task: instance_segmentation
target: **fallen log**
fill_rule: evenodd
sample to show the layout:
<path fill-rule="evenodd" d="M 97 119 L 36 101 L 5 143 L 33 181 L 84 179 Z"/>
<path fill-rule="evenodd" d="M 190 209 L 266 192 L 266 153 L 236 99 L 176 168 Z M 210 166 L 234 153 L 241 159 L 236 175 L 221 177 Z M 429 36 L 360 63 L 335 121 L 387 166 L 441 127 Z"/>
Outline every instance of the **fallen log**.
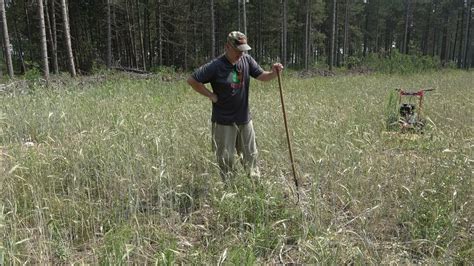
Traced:
<path fill-rule="evenodd" d="M 124 67 L 112 67 L 112 69 L 121 71 L 130 72 L 141 74 L 150 74 L 152 73 L 139 69 L 130 68 Z"/>

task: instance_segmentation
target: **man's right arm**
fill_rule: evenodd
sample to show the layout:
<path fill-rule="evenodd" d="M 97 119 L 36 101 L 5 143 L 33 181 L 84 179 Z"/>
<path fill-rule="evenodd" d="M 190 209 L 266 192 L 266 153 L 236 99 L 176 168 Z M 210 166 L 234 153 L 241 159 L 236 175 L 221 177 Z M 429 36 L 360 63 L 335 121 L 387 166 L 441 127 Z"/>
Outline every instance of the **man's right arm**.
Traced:
<path fill-rule="evenodd" d="M 191 76 L 187 79 L 187 83 L 196 91 L 202 95 L 207 97 L 208 98 L 214 103 L 218 102 L 218 98 L 216 94 L 207 89 L 203 83 L 197 81 Z"/>

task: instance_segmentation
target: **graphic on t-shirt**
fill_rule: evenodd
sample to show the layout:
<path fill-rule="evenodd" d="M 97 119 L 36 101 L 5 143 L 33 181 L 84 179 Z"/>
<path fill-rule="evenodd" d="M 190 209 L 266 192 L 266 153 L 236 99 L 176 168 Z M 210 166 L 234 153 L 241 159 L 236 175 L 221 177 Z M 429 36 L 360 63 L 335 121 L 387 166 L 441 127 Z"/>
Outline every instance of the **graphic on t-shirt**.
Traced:
<path fill-rule="evenodd" d="M 233 90 L 232 91 L 232 95 L 238 94 L 237 93 L 240 88 L 241 90 L 243 79 L 243 75 L 242 71 L 238 69 L 237 65 L 234 65 L 233 72 L 232 70 L 231 77 L 231 83 L 230 85 Z"/>

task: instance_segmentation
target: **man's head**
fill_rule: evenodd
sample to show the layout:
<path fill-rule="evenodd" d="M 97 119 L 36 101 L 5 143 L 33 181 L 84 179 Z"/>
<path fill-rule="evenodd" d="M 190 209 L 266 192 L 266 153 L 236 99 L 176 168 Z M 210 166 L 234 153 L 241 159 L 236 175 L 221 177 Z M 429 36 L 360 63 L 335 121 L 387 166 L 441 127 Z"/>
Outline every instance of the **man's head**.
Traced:
<path fill-rule="evenodd" d="M 242 33 L 238 31 L 233 31 L 229 33 L 227 37 L 227 43 L 234 48 L 238 50 L 243 52 L 246 51 L 251 50 L 251 48 L 247 43 L 247 37 Z"/>

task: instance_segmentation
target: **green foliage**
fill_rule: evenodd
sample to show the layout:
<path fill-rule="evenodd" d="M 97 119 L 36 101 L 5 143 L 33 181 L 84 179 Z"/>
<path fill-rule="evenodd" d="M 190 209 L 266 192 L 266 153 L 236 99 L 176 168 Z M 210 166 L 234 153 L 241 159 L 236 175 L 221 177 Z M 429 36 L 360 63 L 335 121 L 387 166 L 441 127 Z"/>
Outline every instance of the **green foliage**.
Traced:
<path fill-rule="evenodd" d="M 0 235 L 5 235 L 4 229 L 6 225 L 5 223 L 4 212 L 4 208 L 3 204 L 0 204 Z M 6 259 L 6 253 L 5 255 L 6 250 L 4 246 L 4 240 L 1 240 L 0 243 L 0 265 L 4 265 L 7 264 Z M 0 178 L 0 185 L 2 185 L 3 181 L 3 177 L 1 180 Z"/>
<path fill-rule="evenodd" d="M 92 63 L 92 66 L 90 70 L 90 74 L 94 74 L 96 75 L 101 74 L 105 74 L 108 70 L 107 71 L 107 67 L 103 62 L 96 60 L 95 59 Z"/>
<path fill-rule="evenodd" d="M 157 258 L 157 262 L 159 262 L 159 265 L 175 265 L 176 256 L 172 249 L 167 249 L 163 252 L 161 252 Z"/>
<path fill-rule="evenodd" d="M 327 60 L 327 58 L 325 57 L 320 57 L 320 59 L 318 61 L 314 62 L 313 67 L 313 68 L 318 69 L 328 69 Z"/>
<path fill-rule="evenodd" d="M 131 228 L 127 225 L 120 226 L 120 225 L 105 233 L 105 237 L 104 250 L 102 253 L 103 254 L 99 260 L 102 265 L 120 264 L 124 264 L 129 258 L 131 250 L 129 245 L 132 239 L 132 232 Z"/>
<path fill-rule="evenodd" d="M 251 265 L 255 265 L 257 261 L 252 248 L 247 247 L 237 246 L 238 247 L 233 247 L 229 252 L 228 258 L 229 256 L 228 262 L 232 264 L 233 265 L 246 265 L 250 266 Z"/>
<path fill-rule="evenodd" d="M 456 62 L 452 61 L 447 62 L 444 66 L 445 68 L 450 69 L 456 69 L 457 67 Z"/>
<path fill-rule="evenodd" d="M 60 224 L 58 220 L 50 220 L 48 223 L 48 227 L 50 235 L 51 235 L 51 239 L 53 251 L 55 256 L 59 262 L 63 263 L 67 262 L 70 258 L 71 252 L 69 249 L 68 244 L 70 244 L 65 241 L 65 235 L 63 235 L 64 230 L 63 228 L 64 224 Z"/>
<path fill-rule="evenodd" d="M 34 66 L 32 67 L 26 71 L 24 76 L 25 80 L 29 81 L 30 82 L 35 82 L 39 80 L 42 76 L 42 74 L 39 67 L 38 66 Z"/>
<path fill-rule="evenodd" d="M 397 130 L 399 129 L 398 120 L 398 111 L 399 107 L 398 102 L 398 94 L 394 89 L 389 91 L 388 95 L 387 104 L 385 109 L 386 125 L 386 129 L 389 131 Z"/>
<path fill-rule="evenodd" d="M 446 176 L 433 180 L 429 180 L 424 186 L 419 188 L 411 193 L 406 194 L 403 200 L 406 203 L 403 211 L 400 216 L 400 221 L 405 231 L 407 240 L 412 239 L 419 239 L 425 241 L 420 243 L 417 249 L 424 256 L 440 256 L 443 252 L 444 248 L 447 248 L 455 237 L 453 237 L 458 229 L 456 222 L 456 207 L 453 201 L 453 196 L 456 197 L 456 192 L 451 191 L 450 187 L 455 186 L 456 177 L 452 176 Z M 443 190 L 445 193 L 438 193 Z"/>
<path fill-rule="evenodd" d="M 176 70 L 174 66 L 155 66 L 150 69 L 150 70 L 152 73 L 164 75 L 174 75 L 176 72 Z"/>
<path fill-rule="evenodd" d="M 353 56 L 349 56 L 347 59 L 346 64 L 349 69 L 361 66 L 362 62 L 362 59 L 359 57 Z"/>
<path fill-rule="evenodd" d="M 161 2 L 153 1 L 134 1 L 117 0 L 112 5 L 112 55 L 115 62 L 130 69 L 145 65 L 147 69 L 162 65 L 179 69 L 192 70 L 208 60 L 212 54 L 222 54 L 226 35 L 230 30 L 243 29 L 242 15 L 244 2 L 248 24 L 246 28 L 250 44 L 254 49 L 250 52 L 259 63 L 268 64 L 281 59 L 282 45 L 281 39 L 282 17 L 287 18 L 288 48 L 286 61 L 290 67 L 301 68 L 304 64 L 305 51 L 304 45 L 307 14 L 310 18 L 309 23 L 310 65 L 328 55 L 332 24 L 332 2 L 327 0 L 316 0 L 304 2 L 295 0 L 279 1 L 248 1 L 222 0 L 214 2 L 212 15 L 210 3 L 204 4 L 189 0 Z M 363 1 L 341 1 L 337 2 L 337 25 L 340 47 L 344 40 L 344 33 L 347 33 L 347 50 L 343 53 L 361 59 L 366 51 L 390 50 L 393 44 L 398 51 L 405 35 L 405 18 L 411 18 L 408 39 L 409 52 L 429 54 L 436 58 L 447 52 L 448 60 L 455 61 L 460 48 L 450 44 L 466 40 L 467 31 L 458 31 L 458 15 L 468 13 L 469 7 L 462 1 L 412 1 L 409 6 L 393 0 Z M 79 74 L 98 74 L 95 64 L 107 58 L 107 8 L 105 1 L 84 0 L 67 2 L 76 64 Z M 16 72 L 20 72 L 21 60 L 25 60 L 28 69 L 30 62 L 41 63 L 40 31 L 33 30 L 38 5 L 32 1 L 7 1 L 6 10 Z M 385 73 L 409 73 L 413 70 L 418 71 L 434 63 L 437 69 L 438 59 L 403 59 L 401 66 L 395 57 L 393 65 L 384 67 L 372 61 L 374 67 Z M 68 68 L 62 48 L 59 44 L 59 66 L 63 72 Z M 426 29 L 437 29 L 440 33 L 437 38 L 431 34 L 425 34 Z M 57 28 L 58 44 L 63 43 L 61 27 Z M 52 0 L 45 9 L 52 20 Z M 60 23 L 60 7 L 56 5 L 56 17 Z M 211 23 L 214 23 L 215 29 L 211 36 Z M 351 61 L 349 67 L 356 66 L 357 62 Z M 465 57 L 470 49 L 464 49 Z M 287 3 L 287 8 L 283 9 L 283 3 Z M 215 36 L 215 44 L 210 44 Z M 158 19 L 166 17 L 165 22 Z"/>
<path fill-rule="evenodd" d="M 372 53 L 367 56 L 361 63 L 365 65 L 374 70 L 382 73 L 391 74 L 408 74 L 419 73 L 436 70 L 440 68 L 440 63 L 439 58 L 434 58 L 429 56 L 413 55 L 400 54 L 397 50 L 393 50 L 388 56 L 384 56 L 380 54 Z"/>

